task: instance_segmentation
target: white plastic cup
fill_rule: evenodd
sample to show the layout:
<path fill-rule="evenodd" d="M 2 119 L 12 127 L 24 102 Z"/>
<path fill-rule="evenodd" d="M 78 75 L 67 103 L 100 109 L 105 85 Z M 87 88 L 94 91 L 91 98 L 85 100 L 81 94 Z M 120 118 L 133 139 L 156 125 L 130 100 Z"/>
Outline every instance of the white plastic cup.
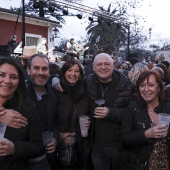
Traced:
<path fill-rule="evenodd" d="M 159 125 L 161 125 L 165 124 L 165 125 L 169 126 L 170 120 L 170 114 L 164 113 L 159 113 L 158 116 L 159 123 L 158 121 Z"/>
<path fill-rule="evenodd" d="M 6 129 L 6 124 L 0 123 L 0 139 L 4 138 L 4 136 Z"/>
<path fill-rule="evenodd" d="M 53 136 L 53 132 L 51 131 L 44 131 L 46 132 L 42 132 L 43 139 L 43 143 L 44 147 L 47 147 L 47 143 L 48 145 L 51 141 L 52 143 Z"/>
<path fill-rule="evenodd" d="M 98 99 L 96 100 L 95 101 L 96 107 L 104 107 L 105 105 L 105 100 L 103 99 Z"/>
<path fill-rule="evenodd" d="M 81 133 L 82 137 L 87 137 L 88 135 L 88 128 L 86 124 L 88 123 L 89 116 L 87 115 L 81 115 L 80 117 L 79 115 L 79 120 Z"/>

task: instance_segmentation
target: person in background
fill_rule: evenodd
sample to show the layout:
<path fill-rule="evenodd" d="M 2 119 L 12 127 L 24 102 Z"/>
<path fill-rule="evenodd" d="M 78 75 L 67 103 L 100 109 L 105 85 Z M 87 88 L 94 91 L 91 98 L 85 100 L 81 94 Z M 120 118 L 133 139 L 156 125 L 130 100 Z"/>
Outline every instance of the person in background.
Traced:
<path fill-rule="evenodd" d="M 166 86 L 170 84 L 170 74 L 167 68 L 164 64 L 160 63 L 159 63 L 155 66 L 162 68 L 162 69 L 164 72 L 164 76 L 163 81 L 166 83 L 164 85 Z"/>
<path fill-rule="evenodd" d="M 9 55 L 13 54 L 15 49 L 19 44 L 17 41 L 17 36 L 16 35 L 12 35 L 11 38 L 10 42 L 9 40 L 7 44 L 9 49 Z"/>
<path fill-rule="evenodd" d="M 73 59 L 75 56 L 78 60 L 77 49 L 77 45 L 74 40 L 74 38 L 71 38 L 70 41 L 67 42 L 66 47 L 66 54 L 70 55 Z"/>
<path fill-rule="evenodd" d="M 26 164 L 29 158 L 31 158 L 41 154 L 43 151 L 41 132 L 41 123 L 36 110 L 34 102 L 25 96 L 26 87 L 25 85 L 25 81 L 21 66 L 16 60 L 11 57 L 2 57 L 0 60 L 0 104 L 4 109 L 5 114 L 0 116 L 0 120 L 7 125 L 5 133 L 4 138 L 0 139 L 0 170 L 26 170 Z M 15 121 L 12 124 L 8 123 L 14 119 L 11 117 L 11 113 L 15 115 L 14 120 L 18 117 L 22 115 L 26 119 L 22 122 L 24 126 L 20 125 L 20 123 Z M 27 124 L 25 124 L 25 120 L 27 120 Z"/>
<path fill-rule="evenodd" d="M 84 68 L 85 76 L 89 74 L 94 74 L 93 65 L 94 64 L 92 64 L 96 55 L 103 52 L 104 51 L 96 50 L 98 51 L 94 51 L 93 54 L 92 59 L 90 60 L 88 64 L 86 64 Z"/>
<path fill-rule="evenodd" d="M 163 89 L 162 79 L 161 75 L 155 71 L 148 70 L 141 73 L 137 81 L 137 86 L 139 97 L 139 99 L 135 101 L 130 103 L 123 118 L 122 127 L 122 142 L 128 151 L 129 152 L 128 157 L 126 164 L 126 168 L 124 169 L 131 170 L 168 170 L 170 166 L 169 158 L 170 149 L 169 151 L 170 139 L 169 141 L 170 136 L 170 132 L 168 129 L 169 125 L 163 124 L 159 124 L 158 117 L 158 113 L 165 113 L 170 114 L 170 103 L 165 101 L 164 88 Z"/>
<path fill-rule="evenodd" d="M 47 54 L 48 53 L 46 45 L 47 41 L 47 39 L 43 37 L 41 41 L 37 46 L 38 53 L 43 54 Z"/>
<path fill-rule="evenodd" d="M 85 168 L 86 164 L 87 164 L 85 154 L 86 151 L 85 148 L 83 149 L 84 144 L 85 140 L 81 136 L 79 121 L 79 115 L 83 115 L 88 114 L 88 102 L 85 90 L 84 83 L 84 72 L 82 67 L 79 61 L 75 59 L 71 59 L 71 60 L 66 61 L 60 71 L 60 80 L 62 88 L 63 88 L 63 92 L 57 92 L 59 103 L 59 109 L 57 115 L 57 123 L 60 133 L 62 141 L 61 147 L 59 153 L 60 166 L 61 170 L 79 170 Z M 70 155 L 71 155 L 70 159 L 62 161 L 63 151 L 64 151 L 69 148 L 69 150 L 71 149 Z"/>
<path fill-rule="evenodd" d="M 42 132 L 47 131 L 52 131 L 54 135 L 53 139 L 47 146 L 43 154 L 37 158 L 29 160 L 29 165 L 28 163 L 29 170 L 41 169 L 46 170 L 55 170 L 58 168 L 56 164 L 56 151 L 57 143 L 59 140 L 59 135 L 58 130 L 56 124 L 56 118 L 58 107 L 58 101 L 57 96 L 51 86 L 47 83 L 50 75 L 50 64 L 49 60 L 47 56 L 43 54 L 35 54 L 29 58 L 27 66 L 27 71 L 31 81 L 27 88 L 27 92 L 26 95 L 32 99 L 36 104 L 39 116 L 41 120 L 41 128 Z"/>
<path fill-rule="evenodd" d="M 161 61 L 160 63 L 164 64 L 167 68 L 168 70 L 169 68 L 170 63 L 167 61 Z"/>
<path fill-rule="evenodd" d="M 60 71 L 60 67 L 55 63 L 50 63 L 50 75 L 58 75 Z"/>
<path fill-rule="evenodd" d="M 20 58 L 23 69 L 25 79 L 26 83 L 27 86 L 30 80 L 29 79 L 29 77 L 27 73 L 27 63 L 29 58 L 33 55 L 38 53 L 37 48 L 36 46 L 24 46 L 23 51 L 23 52 Z"/>
<path fill-rule="evenodd" d="M 143 71 L 149 70 L 149 68 L 145 65 L 140 62 L 138 62 L 132 67 L 133 68 L 129 71 L 128 76 L 135 85 L 140 75 Z"/>
<path fill-rule="evenodd" d="M 164 77 L 164 72 L 162 68 L 156 66 L 154 67 L 150 70 L 156 71 L 161 75 L 162 79 L 163 86 L 164 85 L 165 85 L 165 82 L 163 81 Z M 165 87 L 165 86 L 164 86 L 164 87 Z"/>
<path fill-rule="evenodd" d="M 129 69 L 130 69 L 138 62 L 139 62 L 138 58 L 136 57 L 132 57 L 129 62 Z"/>

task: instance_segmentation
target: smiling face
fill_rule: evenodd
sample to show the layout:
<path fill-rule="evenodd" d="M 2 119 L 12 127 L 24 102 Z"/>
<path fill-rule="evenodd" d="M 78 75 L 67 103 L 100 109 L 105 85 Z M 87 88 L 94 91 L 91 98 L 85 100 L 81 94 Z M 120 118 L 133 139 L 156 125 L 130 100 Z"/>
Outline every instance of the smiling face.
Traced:
<path fill-rule="evenodd" d="M 157 103 L 158 101 L 158 93 L 160 92 L 160 88 L 158 82 L 157 82 L 155 77 L 152 73 L 152 76 L 151 74 L 148 80 L 146 79 L 141 83 L 139 85 L 139 91 L 141 96 L 146 102 L 146 103 L 150 104 L 148 103 Z"/>
<path fill-rule="evenodd" d="M 95 58 L 93 64 L 93 69 L 95 72 L 100 82 L 106 83 L 111 81 L 112 79 L 112 75 L 114 67 L 113 65 L 113 61 L 111 57 L 112 56 L 107 55 L 109 54 L 102 53 L 100 54 L 98 54 Z"/>
<path fill-rule="evenodd" d="M 75 64 L 67 70 L 65 74 L 66 81 L 67 80 L 70 84 L 71 85 L 75 85 L 78 81 L 80 78 L 80 70 L 78 65 L 76 64 Z"/>
<path fill-rule="evenodd" d="M 14 96 L 14 94 L 18 87 L 19 81 L 19 77 L 17 69 L 12 65 L 7 63 L 0 65 L 0 104 L 1 104 L 10 99 Z"/>
<path fill-rule="evenodd" d="M 36 89 L 38 91 L 44 91 L 44 87 L 48 80 L 49 76 L 49 63 L 46 58 L 42 58 L 37 56 L 38 57 L 33 58 L 31 62 L 31 67 L 27 69 L 28 75 L 30 75 L 30 79 L 33 84 L 35 90 Z"/>

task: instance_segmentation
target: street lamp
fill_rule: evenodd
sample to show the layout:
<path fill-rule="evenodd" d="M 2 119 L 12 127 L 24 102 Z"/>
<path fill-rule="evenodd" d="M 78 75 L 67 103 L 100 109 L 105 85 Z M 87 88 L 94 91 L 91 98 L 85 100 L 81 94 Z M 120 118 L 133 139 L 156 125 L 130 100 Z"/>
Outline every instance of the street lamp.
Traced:
<path fill-rule="evenodd" d="M 53 30 L 52 38 L 50 38 L 50 42 L 55 40 L 53 39 L 59 37 L 57 36 L 58 30 L 55 26 L 55 28 Z"/>

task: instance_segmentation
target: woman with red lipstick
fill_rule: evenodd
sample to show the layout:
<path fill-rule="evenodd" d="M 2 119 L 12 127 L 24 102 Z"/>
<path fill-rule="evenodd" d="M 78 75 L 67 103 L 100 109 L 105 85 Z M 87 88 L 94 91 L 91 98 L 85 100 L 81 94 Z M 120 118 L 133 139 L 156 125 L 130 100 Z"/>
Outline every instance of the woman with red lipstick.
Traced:
<path fill-rule="evenodd" d="M 126 163 L 126 170 L 169 170 L 170 164 L 169 157 L 170 159 L 170 136 L 169 125 L 165 124 L 160 124 L 158 116 L 158 113 L 165 113 L 170 114 L 170 103 L 165 101 L 163 84 L 162 83 L 162 79 L 161 75 L 157 72 L 148 70 L 150 71 L 145 71 L 141 73 L 137 81 L 137 86 L 139 94 L 140 99 L 130 103 L 128 107 L 127 112 L 124 116 L 122 126 L 122 141 L 124 145 L 129 152 L 128 159 Z"/>

